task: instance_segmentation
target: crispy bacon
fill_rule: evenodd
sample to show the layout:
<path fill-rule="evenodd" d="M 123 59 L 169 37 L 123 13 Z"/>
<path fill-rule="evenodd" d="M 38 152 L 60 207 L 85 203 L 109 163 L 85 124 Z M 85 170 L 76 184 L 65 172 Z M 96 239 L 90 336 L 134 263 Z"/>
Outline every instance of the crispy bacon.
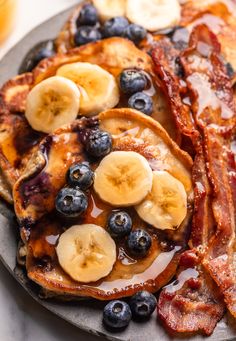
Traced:
<path fill-rule="evenodd" d="M 177 280 L 163 289 L 160 295 L 158 305 L 158 315 L 169 330 L 175 332 L 194 332 L 199 331 L 205 333 L 206 335 L 210 335 L 214 329 L 217 323 L 221 318 L 224 312 L 224 307 L 222 304 L 218 304 L 220 298 L 217 290 L 215 290 L 215 285 L 211 278 L 204 273 L 200 264 L 198 255 L 193 249 L 182 254 L 180 261 L 181 266 L 177 278 Z"/>
<path fill-rule="evenodd" d="M 209 239 L 213 235 L 214 231 L 214 227 L 215 223 L 211 206 L 211 190 L 209 182 L 202 148 L 201 148 L 195 158 L 192 173 L 192 177 L 194 185 L 194 213 L 193 218 L 191 235 L 190 244 L 192 248 L 196 248 L 202 254 L 203 254 L 208 244 Z"/>
<path fill-rule="evenodd" d="M 206 126 L 211 124 L 218 125 L 221 131 L 226 133 L 232 130 L 235 124 L 235 107 L 232 88 L 231 81 L 227 74 L 225 66 L 220 55 L 219 56 L 220 48 L 216 36 L 211 32 L 207 26 L 203 25 L 199 25 L 194 29 L 190 38 L 190 47 L 183 52 L 181 59 L 184 68 L 186 80 L 189 89 L 192 102 L 191 108 L 193 113 L 194 118 L 199 130 L 202 132 Z"/>
<path fill-rule="evenodd" d="M 213 212 L 217 223 L 217 231 L 210 243 L 208 252 L 204 260 L 204 264 L 220 288 L 221 292 L 223 293 L 226 304 L 232 315 L 236 317 L 236 275 L 234 266 L 235 260 L 235 255 L 234 251 L 235 243 L 235 228 L 236 223 L 235 210 L 236 197 L 235 195 L 236 171 L 235 162 L 232 166 L 230 156 L 229 141 L 224 138 L 212 128 L 208 128 L 205 132 L 207 155 L 209 166 L 209 172 L 214 190 Z"/>
<path fill-rule="evenodd" d="M 233 98 L 233 92 L 231 88 L 230 80 L 226 73 L 225 67 L 219 55 L 218 45 L 215 44 L 216 38 L 205 25 L 200 25 L 194 29 L 190 42 L 190 48 L 184 52 L 182 59 L 192 100 L 192 108 L 195 121 L 203 137 L 204 145 L 205 158 L 208 168 L 208 177 L 211 183 L 213 190 L 213 200 L 212 205 L 214 217 L 217 225 L 217 229 L 215 234 L 211 239 L 203 263 L 219 287 L 228 308 L 235 317 L 236 315 L 236 276 L 234 267 L 235 219 L 235 182 L 236 174 L 235 159 L 232 163 L 233 158 L 231 154 L 230 146 L 235 126 L 235 106 Z M 203 87 L 203 92 L 199 85 L 199 81 Z"/>
<path fill-rule="evenodd" d="M 200 245 L 206 246 L 209 237 L 212 233 L 214 223 L 212 217 L 212 211 L 209 203 L 210 187 L 208 179 L 206 175 L 206 168 L 204 160 L 202 143 L 202 139 L 190 112 L 190 108 L 182 103 L 181 95 L 181 83 L 179 79 L 174 73 L 172 56 L 176 53 L 174 51 L 170 52 L 169 42 L 163 43 L 167 40 L 164 40 L 153 52 L 153 60 L 155 65 L 155 69 L 161 83 L 161 86 L 169 102 L 172 114 L 175 118 L 176 124 L 182 135 L 187 136 L 191 141 L 194 147 L 196 154 L 193 169 L 193 178 L 195 199 L 194 200 L 194 215 L 192 227 L 191 241 L 193 247 L 197 247 Z M 167 44 L 168 48 L 163 46 Z M 194 40 L 196 38 L 194 32 Z"/>
<path fill-rule="evenodd" d="M 169 105 L 177 126 L 182 134 L 191 138 L 197 142 L 199 134 L 197 130 L 195 129 L 193 120 L 192 120 L 189 108 L 185 105 L 183 105 L 180 95 L 181 89 L 179 81 L 175 74 L 173 61 L 170 55 L 173 56 L 176 52 L 170 52 L 169 42 L 164 42 L 164 41 L 160 44 L 153 50 L 152 57 L 154 62 L 156 74 L 158 75 L 160 84 L 163 91 L 169 103 Z M 168 49 L 164 46 L 167 44 L 168 45 Z"/>
<path fill-rule="evenodd" d="M 213 234 L 214 230 L 214 222 L 211 205 L 211 189 L 207 175 L 207 171 L 204 156 L 203 143 L 203 139 L 193 118 L 189 107 L 183 104 L 181 97 L 183 91 L 181 88 L 181 81 L 175 73 L 173 67 L 173 63 L 160 46 L 153 51 L 153 58 L 155 65 L 155 69 L 160 81 L 161 86 L 168 99 L 171 110 L 176 122 L 176 124 L 182 135 L 187 136 L 191 141 L 195 150 L 195 156 L 192 174 L 193 174 L 194 190 L 194 216 L 192 224 L 192 228 L 190 244 L 193 249 L 191 256 L 187 251 L 182 258 L 186 260 L 179 270 L 179 279 L 182 279 L 182 285 L 178 281 L 175 287 L 175 282 L 161 292 L 158 304 L 158 314 L 162 321 L 171 331 L 178 332 L 191 332 L 201 331 L 208 335 L 212 333 L 218 321 L 222 318 L 224 311 L 224 306 L 214 283 L 209 276 L 205 273 L 201 262 L 202 256 L 207 247 L 209 239 Z M 212 41 L 210 36 L 208 42 L 212 42 L 210 48 L 218 50 L 217 40 Z M 199 38 L 197 32 L 194 32 L 189 43 L 191 44 Z M 195 260 L 192 265 L 190 264 L 193 257 Z M 205 48 L 209 48 L 206 42 Z"/>

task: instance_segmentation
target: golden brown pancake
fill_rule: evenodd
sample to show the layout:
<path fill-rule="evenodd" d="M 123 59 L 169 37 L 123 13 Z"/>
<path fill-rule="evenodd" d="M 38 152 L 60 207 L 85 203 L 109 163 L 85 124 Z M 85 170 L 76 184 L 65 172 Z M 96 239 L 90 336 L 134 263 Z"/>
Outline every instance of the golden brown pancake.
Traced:
<path fill-rule="evenodd" d="M 186 246 L 186 239 L 188 226 L 192 213 L 192 203 L 193 197 L 191 175 L 192 161 L 188 154 L 182 151 L 169 137 L 165 130 L 158 123 L 137 111 L 129 109 L 113 109 L 100 114 L 98 118 L 78 120 L 68 127 L 62 128 L 46 137 L 40 144 L 24 172 L 14 186 L 13 194 L 16 214 L 21 227 L 21 235 L 27 247 L 26 266 L 28 277 L 46 290 L 56 295 L 87 296 L 99 299 L 109 299 L 131 295 L 141 289 L 147 289 L 152 292 L 156 291 L 168 282 L 175 272 L 180 253 Z M 89 193 L 89 206 L 84 215 L 77 219 L 62 219 L 55 211 L 55 198 L 58 192 L 66 183 L 66 172 L 72 164 L 83 161 L 89 161 L 92 168 L 96 170 L 97 162 L 91 162 L 84 151 L 83 142 L 83 137 L 87 129 L 94 129 L 96 126 L 111 133 L 113 140 L 113 151 L 134 151 L 144 156 L 148 161 L 153 170 L 166 170 L 182 182 L 188 195 L 188 213 L 184 221 L 178 230 L 161 232 L 142 221 L 132 207 L 128 210 L 132 217 L 134 229 L 142 228 L 148 231 L 152 237 L 152 248 L 146 257 L 142 259 L 131 257 L 127 251 L 125 239 L 117 242 L 118 257 L 112 272 L 106 277 L 95 283 L 84 284 L 74 281 L 63 271 L 58 262 L 55 249 L 59 237 L 67 227 L 77 223 L 95 223 L 105 228 L 108 216 L 114 208 L 102 202 L 92 189 Z"/>

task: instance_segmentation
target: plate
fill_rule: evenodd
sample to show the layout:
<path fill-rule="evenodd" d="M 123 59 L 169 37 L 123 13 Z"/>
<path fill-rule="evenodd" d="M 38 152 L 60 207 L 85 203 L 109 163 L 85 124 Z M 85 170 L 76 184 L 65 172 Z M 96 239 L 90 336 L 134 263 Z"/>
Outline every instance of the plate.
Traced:
<path fill-rule="evenodd" d="M 122 332 L 112 333 L 106 330 L 102 323 L 102 310 L 105 303 L 92 300 L 86 300 L 74 302 L 58 302 L 54 300 L 43 300 L 38 297 L 38 287 L 28 280 L 23 270 L 16 266 L 17 234 L 17 226 L 13 211 L 3 203 L 0 203 L 0 259 L 6 267 L 16 279 L 33 298 L 39 303 L 55 314 L 81 329 L 93 334 L 107 338 L 108 340 L 127 341 L 159 340 L 162 341 L 179 340 L 197 341 L 204 340 L 211 341 L 236 340 L 236 330 L 235 321 L 229 317 L 225 317 L 217 326 L 213 335 L 207 338 L 196 335 L 191 337 L 181 338 L 175 338 L 168 335 L 163 327 L 159 322 L 154 314 L 150 321 L 143 323 L 139 323 L 131 322 L 127 329 Z M 24 56 L 36 43 L 55 37 L 67 19 L 71 10 L 71 8 L 54 17 L 42 24 L 32 31 L 24 38 L 4 57 L 0 63 L 0 86 L 7 80 L 18 73 L 18 69 Z"/>

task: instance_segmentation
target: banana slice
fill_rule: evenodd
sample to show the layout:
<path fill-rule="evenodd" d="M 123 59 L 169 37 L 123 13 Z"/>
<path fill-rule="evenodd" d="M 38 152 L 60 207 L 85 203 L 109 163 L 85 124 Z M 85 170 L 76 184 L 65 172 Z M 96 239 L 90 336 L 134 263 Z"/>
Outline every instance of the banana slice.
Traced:
<path fill-rule="evenodd" d="M 126 6 L 126 0 L 93 0 L 93 3 L 96 8 L 97 9 L 101 20 L 104 21 L 105 21 L 114 17 L 121 16 L 125 16 Z"/>
<path fill-rule="evenodd" d="M 114 206 L 120 207 L 136 205 L 142 201 L 151 190 L 152 186 L 152 180 L 153 178 L 152 171 L 146 159 L 141 155 L 135 152 L 117 151 L 110 154 L 103 159 L 95 172 L 94 190 L 95 190 L 102 200 Z"/>
<path fill-rule="evenodd" d="M 133 23 L 138 24 L 142 26 L 148 30 L 152 32 L 169 27 L 173 26 L 179 23 L 181 16 L 181 7 L 178 0 L 132 0 L 127 0 L 126 13 L 127 18 Z"/>
<path fill-rule="evenodd" d="M 25 115 L 32 128 L 38 131 L 49 133 L 65 124 L 68 124 L 75 120 L 79 112 L 80 100 L 80 92 L 76 85 L 70 80 L 56 76 L 44 80 L 33 88 L 28 95 L 26 103 L 26 110 Z"/>
<path fill-rule="evenodd" d="M 80 114 L 87 116 L 95 115 L 99 113 L 104 110 L 114 108 L 118 104 L 119 100 L 119 88 L 115 79 L 114 76 L 99 66 L 94 64 L 78 62 L 76 63 L 68 64 L 63 66 L 58 69 L 57 74 L 58 75 L 69 79 L 76 83 L 79 88 L 81 92 Z"/>
<path fill-rule="evenodd" d="M 85 283 L 94 282 L 106 276 L 111 272 L 116 259 L 116 247 L 115 243 L 108 233 L 102 227 L 91 224 L 84 224 L 82 225 L 76 225 L 71 227 L 61 235 L 56 250 L 59 262 L 64 271 L 72 278 L 77 281 Z"/>
<path fill-rule="evenodd" d="M 144 221 L 157 228 L 162 230 L 169 229 L 174 229 L 178 228 L 183 221 L 187 214 L 187 196 L 186 192 L 182 183 L 167 172 L 165 171 L 153 171 L 153 183 L 151 192 L 141 204 L 135 207 L 138 214 Z"/>

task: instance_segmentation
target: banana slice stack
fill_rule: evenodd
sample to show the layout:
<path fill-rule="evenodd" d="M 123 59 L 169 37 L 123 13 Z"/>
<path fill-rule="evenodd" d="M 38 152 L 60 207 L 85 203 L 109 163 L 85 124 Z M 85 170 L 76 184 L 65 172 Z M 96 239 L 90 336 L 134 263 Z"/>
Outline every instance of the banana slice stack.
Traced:
<path fill-rule="evenodd" d="M 93 0 L 93 4 L 97 9 L 100 15 L 101 20 L 106 20 L 118 16 L 126 16 L 131 22 L 142 26 L 151 32 L 155 32 L 155 31 L 176 25 L 179 23 L 181 16 L 181 7 L 178 0 Z"/>
<path fill-rule="evenodd" d="M 175 229 L 180 226 L 187 214 L 187 195 L 183 184 L 166 171 L 152 171 L 146 159 L 138 153 L 126 151 L 117 151 L 110 154 L 104 158 L 95 172 L 94 188 L 96 192 L 102 200 L 114 206 L 118 207 L 131 206 L 135 205 L 135 208 L 139 216 L 146 222 L 156 228 L 161 229 Z"/>
<path fill-rule="evenodd" d="M 59 68 L 56 75 L 41 82 L 32 89 L 27 98 L 25 115 L 32 128 L 38 131 L 49 133 L 62 126 L 70 123 L 77 118 L 78 115 L 88 116 L 92 116 L 97 114 L 104 110 L 114 108 L 119 102 L 120 97 L 118 84 L 114 76 L 99 66 L 92 64 L 79 62 L 65 65 Z"/>

